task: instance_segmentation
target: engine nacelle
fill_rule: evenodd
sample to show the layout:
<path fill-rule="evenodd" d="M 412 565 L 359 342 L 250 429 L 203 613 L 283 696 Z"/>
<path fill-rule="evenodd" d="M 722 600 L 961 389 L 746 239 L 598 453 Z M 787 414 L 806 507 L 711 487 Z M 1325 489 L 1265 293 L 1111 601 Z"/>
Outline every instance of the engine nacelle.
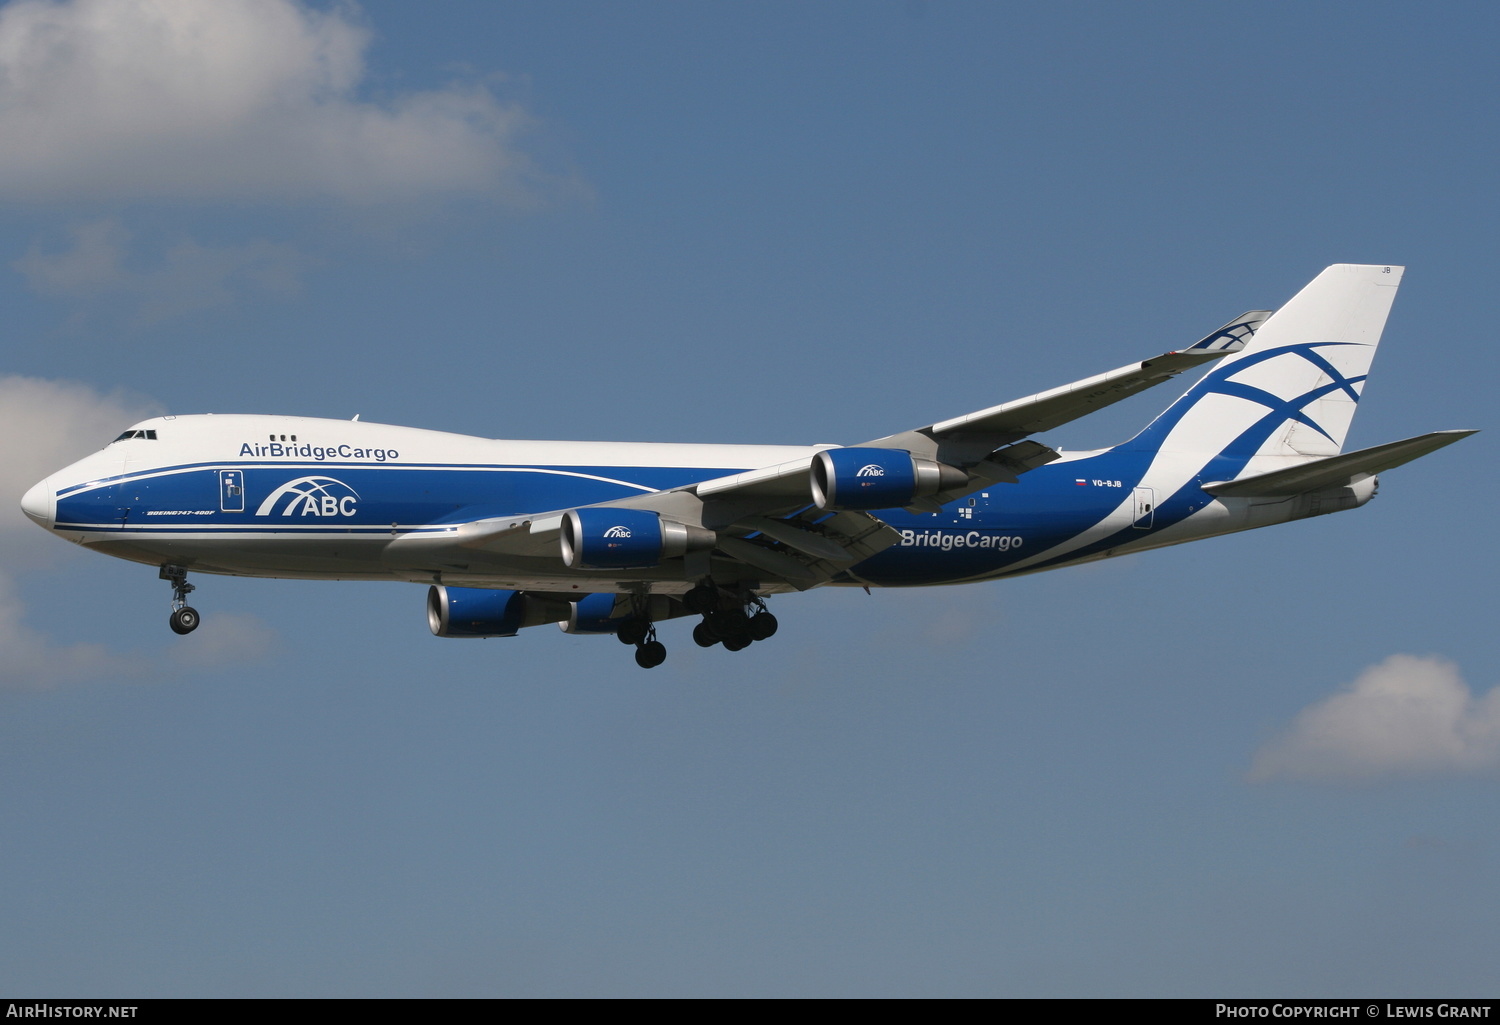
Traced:
<path fill-rule="evenodd" d="M 571 613 L 557 625 L 568 634 L 614 634 L 629 617 L 634 603 L 629 595 L 609 593 L 590 594 L 571 604 Z M 646 597 L 642 612 L 651 623 L 691 614 L 681 601 L 672 596 L 661 594 L 653 594 Z"/>
<path fill-rule="evenodd" d="M 664 560 L 684 555 L 689 552 L 711 549 L 717 541 L 714 531 L 665 519 L 653 511 L 623 508 L 603 507 L 570 510 L 564 517 L 561 529 L 560 548 L 564 563 L 570 568 L 610 569 L 655 567 Z"/>
<path fill-rule="evenodd" d="M 821 509 L 868 510 L 905 507 L 913 502 L 968 483 L 968 475 L 962 470 L 928 459 L 917 457 L 904 450 L 853 447 L 822 450 L 813 457 L 810 488 L 814 503 Z"/>
<path fill-rule="evenodd" d="M 433 634 L 442 637 L 513 637 L 521 628 L 568 620 L 571 607 L 568 602 L 541 598 L 510 590 L 497 590 L 437 585 L 430 587 L 428 597 L 428 621 Z"/>
<path fill-rule="evenodd" d="M 618 604 L 626 600 L 626 596 L 609 593 L 590 594 L 571 604 L 570 617 L 558 624 L 564 632 L 572 634 L 595 634 L 616 632 L 624 618 L 612 616 Z"/>

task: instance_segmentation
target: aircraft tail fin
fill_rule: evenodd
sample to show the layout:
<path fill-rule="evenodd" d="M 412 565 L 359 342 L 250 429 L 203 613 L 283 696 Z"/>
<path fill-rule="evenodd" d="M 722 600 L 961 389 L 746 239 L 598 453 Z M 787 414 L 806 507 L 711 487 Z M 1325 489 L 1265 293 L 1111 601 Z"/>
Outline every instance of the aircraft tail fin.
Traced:
<path fill-rule="evenodd" d="M 1137 450 L 1190 452 L 1225 457 L 1243 467 L 1253 459 L 1268 469 L 1340 454 L 1403 270 L 1399 266 L 1341 264 L 1328 267 L 1256 329 L 1244 348 L 1226 357 L 1126 446 Z"/>

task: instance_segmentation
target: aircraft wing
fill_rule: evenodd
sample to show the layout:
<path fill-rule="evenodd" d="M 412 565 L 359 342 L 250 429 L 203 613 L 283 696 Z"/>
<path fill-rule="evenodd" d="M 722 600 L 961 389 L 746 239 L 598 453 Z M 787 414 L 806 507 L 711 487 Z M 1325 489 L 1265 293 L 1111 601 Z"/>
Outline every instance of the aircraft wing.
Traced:
<path fill-rule="evenodd" d="M 990 451 L 1032 433 L 1049 430 L 1134 395 L 1188 370 L 1242 349 L 1254 333 L 1273 311 L 1249 311 L 1192 345 L 1066 385 L 914 430 L 863 443 L 864 447 L 906 448 L 916 454 L 946 462 L 960 463 L 986 445 Z"/>
<path fill-rule="evenodd" d="M 1021 442 L 1027 435 L 1054 428 L 1150 388 L 1192 368 L 1240 350 L 1272 311 L 1249 311 L 1184 350 L 1173 351 L 1047 391 L 906 432 L 861 443 L 856 448 L 904 449 L 917 456 L 964 469 L 970 479 L 925 500 L 917 507 L 931 509 L 995 483 L 1016 481 L 1018 475 L 1057 458 L 1056 452 L 1036 442 Z M 763 505 L 807 499 L 812 459 L 808 458 L 735 474 L 685 488 L 706 501 L 732 505 L 741 504 Z M 650 496 L 621 504 L 649 504 Z"/>
<path fill-rule="evenodd" d="M 850 510 L 831 512 L 813 506 L 811 490 L 814 455 L 677 488 L 600 503 L 600 507 L 639 509 L 716 532 L 716 551 L 801 589 L 824 583 L 843 570 L 899 541 L 899 533 L 871 514 Z M 943 490 L 914 501 L 910 508 L 934 512 L 947 502 L 1000 482 L 1015 482 L 1021 474 L 1058 458 L 1058 452 L 1025 436 L 1067 423 L 1241 348 L 1271 312 L 1250 311 L 1191 346 L 1017 400 L 851 447 L 900 450 L 947 466 Z M 526 516 L 478 519 L 436 535 L 415 535 L 392 542 L 390 548 L 408 552 L 453 549 L 517 556 L 556 555 L 566 509 Z"/>

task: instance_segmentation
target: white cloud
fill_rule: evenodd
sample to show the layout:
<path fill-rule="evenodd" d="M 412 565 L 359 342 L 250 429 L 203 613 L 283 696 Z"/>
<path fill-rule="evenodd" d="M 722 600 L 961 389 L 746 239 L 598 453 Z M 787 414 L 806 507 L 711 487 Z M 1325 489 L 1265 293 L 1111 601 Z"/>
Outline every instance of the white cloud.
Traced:
<path fill-rule="evenodd" d="M 24 623 L 25 610 L 8 575 L 0 574 L 0 675 L 0 687 L 11 689 L 41 689 L 77 682 L 149 680 L 235 667 L 270 654 L 276 647 L 275 633 L 254 617 L 222 613 L 205 618 L 193 634 L 172 639 L 168 647 L 159 653 L 117 652 L 98 644 L 60 645 Z"/>
<path fill-rule="evenodd" d="M 28 286 L 42 294 L 90 302 L 124 299 L 138 304 L 137 321 L 147 325 L 178 315 L 229 304 L 246 290 L 291 295 L 300 289 L 300 273 L 315 262 L 289 246 L 258 239 L 241 246 L 208 247 L 190 239 L 182 239 L 167 248 L 156 266 L 139 267 L 127 251 L 132 236 L 117 220 L 107 219 L 73 227 L 73 248 L 49 253 L 35 247 L 10 265 L 27 279 Z"/>
<path fill-rule="evenodd" d="M 1250 773 L 1251 780 L 1297 779 L 1358 781 L 1390 776 L 1476 773 L 1500 768 L 1500 687 L 1477 698 L 1463 681 L 1456 666 L 1446 660 L 1397 654 L 1364 671 L 1347 689 L 1301 711 L 1284 732 L 1256 753 Z"/>
<path fill-rule="evenodd" d="M 9 375 L 0 377 L 0 531 L 25 528 L 27 540 L 42 538 L 38 528 L 19 511 L 20 496 L 35 483 L 64 466 L 104 446 L 130 424 L 162 411 L 152 400 L 117 393 L 105 395 L 82 383 Z"/>
<path fill-rule="evenodd" d="M 357 98 L 369 34 L 346 4 L 329 11 L 311 10 L 291 0 L 17 0 L 0 11 L 0 193 L 13 198 L 164 198 L 327 197 L 363 202 L 459 191 L 483 191 L 517 203 L 531 202 L 543 180 L 515 142 L 529 118 L 517 105 L 502 103 L 483 85 L 456 85 L 443 90 L 405 93 L 379 105 Z"/>
<path fill-rule="evenodd" d="M 129 424 L 161 412 L 150 399 L 102 393 L 82 383 L 0 375 L 0 557 L 9 571 L 38 567 L 73 548 L 48 537 L 20 512 L 19 501 L 26 490 L 42 478 L 106 444 Z M 272 631 L 255 618 L 222 613 L 207 616 L 192 635 L 171 638 L 166 648 L 150 654 L 114 651 L 97 644 L 62 645 L 25 623 L 25 608 L 10 574 L 0 571 L 0 687 L 38 688 L 88 680 L 150 679 L 241 664 L 274 651 L 276 640 Z M 156 582 L 154 571 L 149 573 L 151 588 L 161 587 L 162 630 L 167 616 L 166 585 Z"/>
<path fill-rule="evenodd" d="M 24 606 L 14 593 L 14 587 L 9 577 L 0 573 L 0 650 L 5 654 L 0 660 L 0 685 L 7 687 L 41 688 L 67 682 L 105 678 L 125 670 L 133 673 L 140 669 L 136 661 L 111 653 L 101 645 L 85 644 L 70 646 L 55 646 L 42 634 L 24 624 Z"/>
<path fill-rule="evenodd" d="M 199 627 L 190 635 L 170 638 L 163 660 L 169 671 L 191 673 L 236 667 L 268 656 L 276 650 L 279 642 L 276 633 L 260 620 L 252 616 L 214 611 L 203 618 Z M 164 624 L 167 617 L 164 609 L 161 619 Z"/>

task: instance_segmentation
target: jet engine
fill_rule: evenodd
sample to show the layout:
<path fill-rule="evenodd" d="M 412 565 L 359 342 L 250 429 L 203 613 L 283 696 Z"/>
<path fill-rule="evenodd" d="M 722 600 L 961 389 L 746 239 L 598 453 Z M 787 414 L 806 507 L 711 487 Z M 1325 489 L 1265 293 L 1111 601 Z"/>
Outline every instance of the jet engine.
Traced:
<path fill-rule="evenodd" d="M 574 634 L 616 633 L 623 619 L 612 615 L 623 596 L 610 593 L 596 593 L 587 595 L 572 604 L 569 617 L 558 624 L 564 632 Z"/>
<path fill-rule="evenodd" d="M 654 567 L 664 560 L 684 555 L 689 552 L 711 549 L 717 541 L 715 533 L 705 528 L 668 520 L 651 511 L 609 507 L 592 507 L 572 510 L 565 514 L 561 529 L 560 547 L 564 563 L 570 568 L 609 569 Z"/>
<path fill-rule="evenodd" d="M 428 621 L 432 633 L 440 637 L 514 637 L 519 629 L 551 622 L 562 622 L 569 619 L 571 607 L 567 601 L 541 598 L 511 590 L 497 590 L 437 585 L 430 587 L 428 597 Z"/>
<path fill-rule="evenodd" d="M 630 613 L 632 602 L 629 595 L 608 593 L 593 593 L 570 604 L 570 613 L 558 624 L 563 631 L 570 634 L 593 634 L 616 633 L 633 618 Z M 691 614 L 679 599 L 663 594 L 653 594 L 646 597 L 640 608 L 645 620 L 652 623 Z"/>
<path fill-rule="evenodd" d="M 905 450 L 851 447 L 822 450 L 813 457 L 811 475 L 811 491 L 815 505 L 826 510 L 868 510 L 905 507 L 918 500 L 968 483 L 968 475 L 955 467 L 913 455 Z"/>

